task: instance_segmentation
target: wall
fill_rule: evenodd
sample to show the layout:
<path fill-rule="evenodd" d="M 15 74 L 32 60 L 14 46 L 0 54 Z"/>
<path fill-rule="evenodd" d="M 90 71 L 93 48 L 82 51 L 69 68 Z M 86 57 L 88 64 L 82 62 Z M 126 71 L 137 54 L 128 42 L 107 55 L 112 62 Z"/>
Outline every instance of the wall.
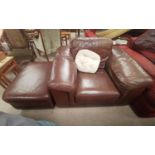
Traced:
<path fill-rule="evenodd" d="M 56 29 L 41 29 L 41 31 L 43 38 L 46 50 L 48 54 L 53 53 L 55 52 L 58 47 L 60 47 L 60 30 Z"/>

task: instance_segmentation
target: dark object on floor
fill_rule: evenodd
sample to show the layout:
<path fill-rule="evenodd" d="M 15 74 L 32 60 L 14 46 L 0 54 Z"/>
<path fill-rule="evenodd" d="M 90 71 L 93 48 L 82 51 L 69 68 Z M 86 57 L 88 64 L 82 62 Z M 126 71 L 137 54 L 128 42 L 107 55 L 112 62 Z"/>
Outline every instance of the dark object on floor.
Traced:
<path fill-rule="evenodd" d="M 149 97 L 148 99 L 146 95 L 144 92 L 141 96 L 130 105 L 134 112 L 140 117 L 155 117 L 155 107 L 154 103 L 150 103 L 153 102 L 149 100 Z"/>
<path fill-rule="evenodd" d="M 53 122 L 47 121 L 44 120 L 38 121 L 32 119 L 17 115 L 9 114 L 2 112 L 0 112 L 0 126 L 52 126 L 57 125 Z"/>

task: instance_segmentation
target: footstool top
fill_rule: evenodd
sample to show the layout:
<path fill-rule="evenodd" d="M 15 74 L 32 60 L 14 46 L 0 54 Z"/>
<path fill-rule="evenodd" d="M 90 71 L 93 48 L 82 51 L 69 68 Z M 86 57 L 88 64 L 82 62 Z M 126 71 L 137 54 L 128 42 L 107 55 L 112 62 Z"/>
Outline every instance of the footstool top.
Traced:
<path fill-rule="evenodd" d="M 31 63 L 26 66 L 18 75 L 15 79 L 9 86 L 4 93 L 3 98 L 5 101 L 10 103 L 12 102 L 16 103 L 17 102 L 25 102 L 25 100 L 31 102 L 32 104 L 37 101 L 37 102 L 50 100 L 50 98 L 48 90 L 48 81 L 50 76 L 52 65 L 52 63 L 50 62 L 37 62 L 35 63 Z"/>

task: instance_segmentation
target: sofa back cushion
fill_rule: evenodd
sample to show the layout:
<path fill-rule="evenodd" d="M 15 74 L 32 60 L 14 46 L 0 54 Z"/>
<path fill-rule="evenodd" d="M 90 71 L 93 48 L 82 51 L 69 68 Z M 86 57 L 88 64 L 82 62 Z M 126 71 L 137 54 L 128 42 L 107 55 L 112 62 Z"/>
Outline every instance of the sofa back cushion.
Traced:
<path fill-rule="evenodd" d="M 110 57 L 112 50 L 112 46 L 113 44 L 111 39 L 105 38 L 98 38 L 94 37 L 90 38 L 84 37 L 86 38 L 77 38 L 72 40 L 70 45 L 70 49 L 73 56 L 75 58 L 76 55 L 79 50 L 86 49 L 90 50 L 98 54 L 99 56 L 100 54 L 101 59 L 100 68 L 103 68 L 105 61 Z"/>
<path fill-rule="evenodd" d="M 146 32 L 138 37 L 137 38 L 134 42 L 134 48 L 138 50 L 149 50 L 153 52 L 155 52 L 155 29 L 153 29 L 146 31 Z"/>

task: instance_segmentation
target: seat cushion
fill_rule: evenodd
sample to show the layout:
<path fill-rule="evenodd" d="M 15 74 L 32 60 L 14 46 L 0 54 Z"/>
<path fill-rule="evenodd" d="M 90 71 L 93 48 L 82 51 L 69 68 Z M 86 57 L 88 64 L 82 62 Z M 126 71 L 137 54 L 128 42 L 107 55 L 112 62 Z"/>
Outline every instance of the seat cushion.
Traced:
<path fill-rule="evenodd" d="M 47 86 L 49 78 L 52 65 L 52 63 L 44 62 L 39 62 L 37 63 L 31 63 L 26 66 L 18 75 L 15 79 L 9 86 L 6 90 L 3 95 L 3 99 L 7 102 L 18 108 L 23 108 L 34 107 L 38 108 L 43 107 L 43 108 L 48 107 L 52 107 L 53 105 L 50 96 L 48 92 L 48 86 Z"/>
<path fill-rule="evenodd" d="M 115 104 L 120 95 L 120 94 L 107 74 L 104 70 L 100 71 L 99 71 L 95 74 L 83 73 L 79 73 L 78 76 L 78 84 L 76 92 L 76 103 L 79 105 L 93 106 L 100 105 L 110 105 Z"/>

